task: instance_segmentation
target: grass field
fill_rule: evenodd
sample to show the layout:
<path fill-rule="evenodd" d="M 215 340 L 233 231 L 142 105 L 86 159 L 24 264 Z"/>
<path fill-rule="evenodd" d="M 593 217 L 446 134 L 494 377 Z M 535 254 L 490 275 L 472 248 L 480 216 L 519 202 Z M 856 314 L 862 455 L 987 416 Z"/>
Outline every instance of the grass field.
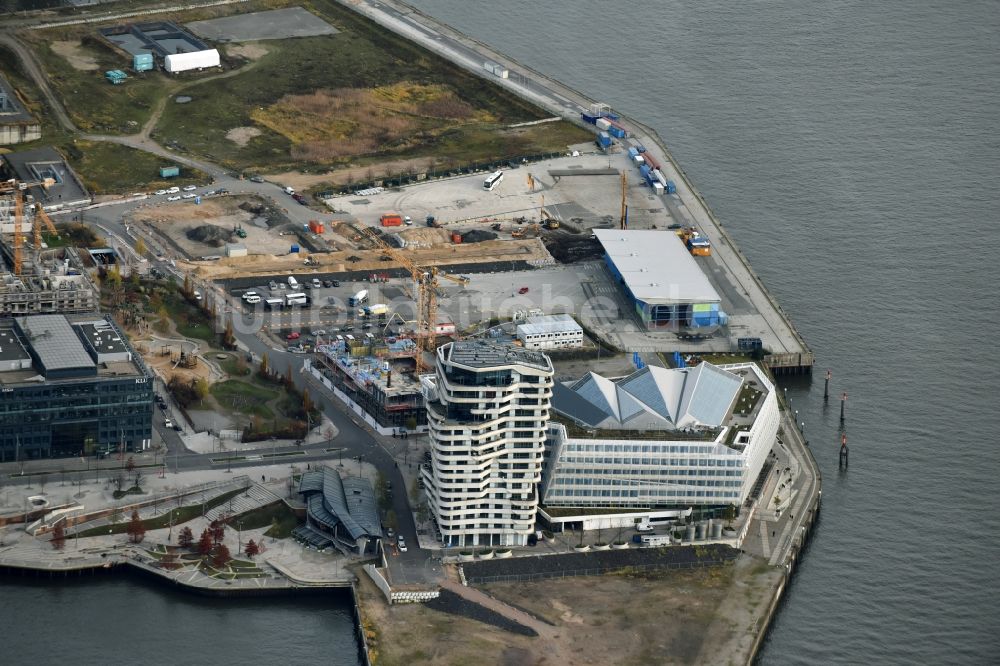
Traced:
<path fill-rule="evenodd" d="M 558 151 L 591 138 L 591 134 L 564 121 L 515 129 L 508 125 L 544 118 L 548 113 L 414 44 L 402 40 L 332 0 L 254 0 L 244 5 L 215 7 L 160 15 L 156 18 L 184 22 L 235 13 L 302 4 L 341 30 L 338 35 L 266 41 L 266 52 L 257 59 L 224 56 L 224 72 L 187 73 L 171 76 L 158 72 L 137 74 L 120 86 L 112 86 L 103 79 L 105 69 L 128 69 L 128 58 L 104 43 L 97 33 L 100 24 L 86 24 L 26 32 L 24 37 L 47 71 L 50 83 L 79 129 L 92 133 L 137 134 L 160 103 L 164 108 L 151 136 L 164 146 L 238 170 L 270 173 L 288 170 L 321 170 L 372 165 L 378 173 L 378 163 L 428 157 L 437 169 Z M 43 145 L 57 145 L 94 193 L 122 193 L 155 189 L 168 185 L 157 177 L 161 159 L 119 145 L 78 142 L 51 121 L 51 115 L 38 103 L 45 124 Z M 182 169 L 183 177 L 168 184 L 204 182 L 205 175 Z M 181 90 L 193 100 L 180 106 L 170 99 Z M 26 97 L 42 99 L 24 78 Z M 11 55 L 0 52 L 0 67 L 6 68 Z"/>
<path fill-rule="evenodd" d="M 275 418 L 273 412 L 266 403 L 279 397 L 279 392 L 253 383 L 232 379 L 221 382 L 216 382 L 211 386 L 210 391 L 220 405 L 236 412 L 258 416 L 267 419 Z"/>

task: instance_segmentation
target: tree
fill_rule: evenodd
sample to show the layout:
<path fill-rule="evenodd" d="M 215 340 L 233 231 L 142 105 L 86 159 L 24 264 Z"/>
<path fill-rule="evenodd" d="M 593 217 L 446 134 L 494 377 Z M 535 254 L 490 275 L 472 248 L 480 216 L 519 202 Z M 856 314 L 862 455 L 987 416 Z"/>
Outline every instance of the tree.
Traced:
<path fill-rule="evenodd" d="M 204 377 L 201 377 L 196 380 L 193 387 L 196 395 L 201 402 L 209 395 L 209 385 L 207 381 Z"/>
<path fill-rule="evenodd" d="M 134 456 L 129 456 L 126 463 L 126 469 L 129 474 L 135 471 L 136 465 Z"/>
<path fill-rule="evenodd" d="M 210 554 L 213 546 L 211 533 L 206 528 L 202 533 L 199 539 L 197 549 L 198 553 L 203 556 L 206 556 Z"/>
<path fill-rule="evenodd" d="M 131 543 L 137 544 L 143 541 L 146 530 L 140 518 L 137 510 L 133 510 L 131 518 L 127 526 L 126 531 L 129 537 Z"/>
<path fill-rule="evenodd" d="M 184 277 L 184 281 L 182 289 L 182 294 L 186 296 L 190 296 L 192 292 L 191 279 L 190 274 L 186 273 Z"/>
<path fill-rule="evenodd" d="M 61 550 L 64 548 L 66 540 L 65 530 L 63 526 L 63 521 L 61 520 L 56 525 L 53 531 L 51 541 L 52 547 L 56 550 Z"/>
<path fill-rule="evenodd" d="M 231 318 L 227 319 L 222 340 L 223 347 L 226 349 L 233 349 L 235 346 L 235 337 Z"/>
<path fill-rule="evenodd" d="M 192 530 L 187 525 L 180 530 L 178 537 L 178 545 L 185 548 L 191 547 L 194 542 L 194 538 Z"/>
<path fill-rule="evenodd" d="M 232 558 L 228 547 L 224 544 L 219 544 L 214 551 L 212 559 L 213 566 L 220 568 L 229 562 Z"/>
<path fill-rule="evenodd" d="M 270 372 L 268 356 L 265 352 L 261 359 L 260 365 L 259 372 L 262 377 L 267 378 Z"/>
<path fill-rule="evenodd" d="M 145 255 L 147 251 L 146 244 L 142 238 L 138 238 L 135 243 L 134 248 L 137 254 L 141 257 Z"/>
<path fill-rule="evenodd" d="M 302 390 L 302 401 L 303 409 L 306 415 L 310 414 L 314 411 L 315 407 L 307 389 Z"/>
<path fill-rule="evenodd" d="M 255 541 L 252 539 L 248 541 L 248 542 L 245 548 L 245 553 L 248 557 L 252 558 L 257 555 L 260 551 L 259 547 Z"/>
<path fill-rule="evenodd" d="M 286 372 L 283 381 L 286 388 L 290 388 L 293 387 L 293 378 L 291 364 L 286 368 Z"/>
<path fill-rule="evenodd" d="M 225 532 L 225 523 L 217 519 L 215 519 L 210 523 L 209 532 L 214 543 L 217 544 L 221 543 L 224 538 Z"/>

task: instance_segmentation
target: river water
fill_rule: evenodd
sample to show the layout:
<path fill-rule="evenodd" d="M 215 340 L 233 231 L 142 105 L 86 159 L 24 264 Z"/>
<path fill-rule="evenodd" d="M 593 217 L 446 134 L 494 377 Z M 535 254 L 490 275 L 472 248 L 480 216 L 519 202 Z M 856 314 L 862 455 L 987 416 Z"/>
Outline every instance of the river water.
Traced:
<path fill-rule="evenodd" d="M 446 0 L 414 0 L 413 5 L 512 57 L 656 128 L 816 353 L 819 362 L 812 384 L 785 383 L 824 475 L 823 509 L 817 531 L 760 656 L 763 664 L 826 664 L 997 663 L 1000 659 L 997 490 L 1000 465 L 997 420 L 1000 362 L 995 342 L 1000 322 L 995 286 L 1000 244 L 994 192 L 1000 169 L 1000 5 L 992 1 L 839 0 L 835 2 L 718 0 L 609 3 L 592 0 L 509 0 L 487 3 Z M 822 375 L 831 368 L 835 393 L 849 392 L 846 426 L 851 452 L 850 471 L 838 473 L 839 399 L 824 405 Z"/>
<path fill-rule="evenodd" d="M 158 583 L 119 575 L 45 580 L 0 576 L 0 618 L 3 634 L 0 663 L 12 666 L 63 662 L 82 665 L 111 664 L 142 664 L 148 666 L 176 666 L 182 664 L 261 664 L 321 664 L 325 666 L 356 666 L 359 662 L 349 590 L 332 590 L 328 594 L 224 599 L 200 597 Z"/>
<path fill-rule="evenodd" d="M 802 0 L 604 3 L 593 0 L 506 0 L 490 3 L 449 0 L 415 0 L 416 6 L 513 57 L 656 128 L 818 355 L 813 383 L 785 383 L 825 478 L 821 521 L 760 656 L 763 664 L 967 664 L 1000 662 L 997 489 L 1000 466 L 997 420 L 1000 360 L 995 343 L 1000 321 L 995 286 L 1000 244 L 993 194 L 1000 169 L 1000 10 L 994 1 L 851 0 L 821 3 Z M 55 647 L 78 663 L 198 663 L 215 654 L 219 663 L 313 663 L 356 663 L 348 606 L 341 600 L 206 600 L 127 580 L 99 579 L 65 587 L 2 581 L 3 663 L 46 663 Z M 849 392 L 846 427 L 851 449 L 850 471 L 838 473 L 838 401 L 822 402 L 822 373 L 832 368 L 834 393 Z M 97 651 L 94 632 L 121 636 Z"/>

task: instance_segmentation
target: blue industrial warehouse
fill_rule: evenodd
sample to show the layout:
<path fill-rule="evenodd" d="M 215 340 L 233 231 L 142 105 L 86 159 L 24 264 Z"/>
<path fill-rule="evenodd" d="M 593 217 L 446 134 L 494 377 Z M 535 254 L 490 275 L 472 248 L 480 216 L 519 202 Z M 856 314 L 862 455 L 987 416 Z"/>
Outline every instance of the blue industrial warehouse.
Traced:
<path fill-rule="evenodd" d="M 622 283 L 639 319 L 647 329 L 706 329 L 726 324 L 726 314 L 720 310 L 721 298 L 701 268 L 676 235 L 670 231 L 595 229 L 594 233 L 604 249 L 606 263 L 613 276 Z"/>

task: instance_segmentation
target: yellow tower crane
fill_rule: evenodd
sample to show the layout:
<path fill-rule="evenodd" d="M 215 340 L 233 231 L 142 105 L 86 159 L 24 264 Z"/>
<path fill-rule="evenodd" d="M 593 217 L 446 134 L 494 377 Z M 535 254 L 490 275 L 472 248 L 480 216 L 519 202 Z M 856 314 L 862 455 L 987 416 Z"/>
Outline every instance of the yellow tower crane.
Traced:
<path fill-rule="evenodd" d="M 418 351 L 416 358 L 418 372 L 428 369 L 422 351 L 433 351 L 437 310 L 436 296 L 438 268 L 434 267 L 426 269 L 421 268 L 402 252 L 386 243 L 370 228 L 362 228 L 361 233 L 377 248 L 406 269 L 410 273 L 415 285 L 417 305 L 416 320 L 416 332 Z"/>

